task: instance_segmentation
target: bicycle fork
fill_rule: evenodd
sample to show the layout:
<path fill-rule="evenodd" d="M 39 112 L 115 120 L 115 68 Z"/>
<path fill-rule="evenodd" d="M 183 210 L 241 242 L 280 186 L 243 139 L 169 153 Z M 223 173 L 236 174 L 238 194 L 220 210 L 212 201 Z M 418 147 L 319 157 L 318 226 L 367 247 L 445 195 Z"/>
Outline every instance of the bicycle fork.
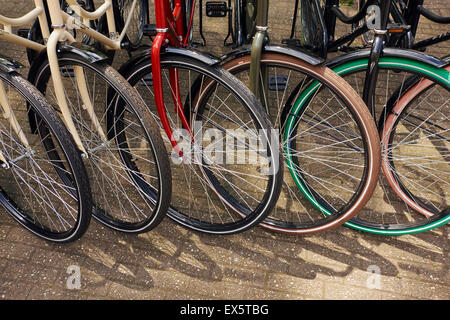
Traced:
<path fill-rule="evenodd" d="M 58 42 L 66 39 L 70 42 L 76 41 L 71 34 L 66 31 L 63 19 L 60 13 L 59 4 L 57 0 L 49 0 L 48 3 L 53 30 L 48 39 L 47 47 L 47 51 L 51 74 L 54 85 L 55 95 L 61 111 L 63 120 L 66 126 L 73 137 L 84 158 L 88 158 L 88 152 L 83 145 L 72 118 L 72 114 L 68 106 L 64 90 L 57 54 L 57 46 Z M 95 129 L 105 144 L 108 140 L 95 113 L 93 105 L 89 96 L 86 79 L 82 67 L 78 66 L 73 66 L 76 83 L 83 105 L 83 109 L 87 111 L 89 117 Z"/>
<path fill-rule="evenodd" d="M 19 138 L 20 142 L 24 145 L 27 151 L 26 154 L 32 152 L 30 145 L 11 107 L 7 98 L 6 91 L 3 82 L 0 82 L 0 105 L 2 109 L 3 113 L 3 117 L 8 120 L 12 128 Z M 21 159 L 6 159 L 6 157 L 1 150 L 0 153 L 0 161 L 4 163 L 2 163 L 2 167 L 8 169 L 10 168 L 10 163 L 16 162 Z"/>
<path fill-rule="evenodd" d="M 249 75 L 250 79 L 250 89 L 254 94 L 258 100 L 262 103 L 268 113 L 266 104 L 263 98 L 263 93 L 265 89 L 267 92 L 267 70 L 261 70 L 261 57 L 263 49 L 267 42 L 268 16 L 268 12 L 269 0 L 257 0 L 256 11 L 257 9 L 256 19 L 255 34 L 252 42 L 251 51 L 251 59 Z M 260 73 L 262 71 L 262 82 L 260 85 Z"/>
<path fill-rule="evenodd" d="M 378 67 L 379 59 L 382 53 L 384 47 L 384 43 L 388 31 L 387 26 L 391 3 L 391 0 L 381 0 L 380 21 L 380 29 L 374 29 L 375 34 L 368 63 L 367 71 L 365 76 L 363 94 L 363 100 L 366 104 L 370 111 L 374 119 L 376 119 L 375 108 L 375 102 L 374 100 L 379 68 Z"/>
<path fill-rule="evenodd" d="M 166 40 L 165 32 L 159 32 L 155 37 L 153 41 L 151 52 L 154 97 L 155 102 L 162 126 L 166 133 L 175 152 L 181 157 L 183 157 L 183 152 L 179 149 L 178 144 L 174 137 L 173 132 L 168 120 L 164 101 L 162 84 L 161 63 L 160 55 L 161 53 L 161 49 Z M 174 67 L 169 70 L 170 76 L 171 95 L 175 105 L 175 111 L 181 121 L 183 126 L 188 132 L 189 136 L 193 139 L 193 135 L 183 109 L 183 105 L 181 101 L 179 86 L 178 72 Z"/>

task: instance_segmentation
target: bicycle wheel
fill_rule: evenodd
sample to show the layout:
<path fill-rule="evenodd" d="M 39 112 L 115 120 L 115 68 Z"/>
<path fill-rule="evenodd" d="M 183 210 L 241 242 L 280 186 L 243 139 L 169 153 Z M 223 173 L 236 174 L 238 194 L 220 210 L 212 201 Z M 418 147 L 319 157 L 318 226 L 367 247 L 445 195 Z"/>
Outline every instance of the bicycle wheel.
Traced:
<path fill-rule="evenodd" d="M 387 107 L 390 111 L 385 120 L 382 131 L 384 149 L 384 158 L 382 164 L 382 168 L 387 181 L 396 194 L 412 208 L 418 212 L 428 217 L 437 214 L 447 207 L 450 196 L 450 158 L 449 154 L 450 140 L 450 121 L 448 115 L 450 111 L 449 95 L 444 93 L 442 87 L 435 84 L 432 80 L 412 76 L 405 81 L 404 88 L 396 90 L 388 102 Z M 436 106 L 433 111 L 423 106 L 429 105 Z M 450 65 L 445 69 L 450 72 Z"/>
<path fill-rule="evenodd" d="M 74 141 L 68 131 L 39 91 L 17 73 L 6 74 L 0 71 L 0 105 L 3 115 L 0 119 L 0 135 L 1 173 L 0 202 L 11 216 L 27 229 L 36 235 L 47 240 L 57 242 L 69 242 L 80 238 L 87 230 L 90 220 L 92 204 L 90 188 L 86 171 Z M 14 125 L 15 120 L 19 126 Z M 7 106 L 11 108 L 9 113 Z"/>
<path fill-rule="evenodd" d="M 330 70 L 322 66 L 313 66 L 289 54 L 273 53 L 262 53 L 260 78 L 261 80 L 259 96 L 276 128 L 280 130 L 284 158 L 286 162 L 283 188 L 279 201 L 269 217 L 260 225 L 271 230 L 295 234 L 310 234 L 327 230 L 338 226 L 358 213 L 370 197 L 375 186 L 379 170 L 380 153 L 378 136 L 375 125 L 365 105 L 349 85 Z M 251 56 L 247 54 L 224 63 L 223 67 L 249 85 L 249 72 Z M 316 205 L 324 202 L 323 206 Z"/>
<path fill-rule="evenodd" d="M 271 131 L 272 127 L 257 101 L 247 88 L 222 69 L 183 55 L 166 53 L 161 55 L 162 78 L 164 91 L 164 100 L 169 121 L 179 142 L 183 149 L 184 161 L 180 161 L 178 153 L 172 152 L 172 168 L 174 184 L 172 203 L 167 216 L 190 229 L 213 234 L 230 234 L 244 231 L 255 225 L 267 216 L 278 198 L 282 177 L 282 171 L 277 169 L 280 159 L 279 145 Z M 131 68 L 124 68 L 123 73 L 126 79 L 135 87 L 147 104 L 158 123 L 160 123 L 153 97 L 153 81 L 150 56 L 146 55 L 138 64 L 130 63 Z M 178 113 L 183 112 L 178 103 L 182 104 L 187 113 L 195 139 L 184 130 Z M 173 75 L 179 80 L 173 83 Z M 170 145 L 168 137 L 165 142 Z"/>
<path fill-rule="evenodd" d="M 137 48 L 142 40 L 143 34 L 143 26 L 146 22 L 146 16 L 148 13 L 148 4 L 146 0 L 137 0 L 134 10 L 132 11 L 133 0 L 118 0 L 118 6 L 119 10 L 121 19 L 121 23 L 120 27 L 118 31 L 119 33 L 123 29 L 128 18 L 131 14 L 130 23 L 126 33 L 126 39 L 132 48 Z"/>
<path fill-rule="evenodd" d="M 382 145 L 382 167 L 384 175 L 380 175 L 379 183 L 373 199 L 359 215 L 346 224 L 350 227 L 367 232 L 390 235 L 399 235 L 426 231 L 450 222 L 450 216 L 442 211 L 449 206 L 448 200 L 450 191 L 449 185 L 450 168 L 448 155 L 449 143 L 449 86 L 450 72 L 444 68 L 438 68 L 424 62 L 419 62 L 411 59 L 392 56 L 385 52 L 379 63 L 380 69 L 377 87 L 381 89 L 376 95 L 376 111 L 379 116 L 378 124 Z M 332 68 L 362 94 L 362 85 L 367 66 L 367 59 L 359 57 Z"/>
<path fill-rule="evenodd" d="M 62 51 L 58 57 L 66 98 L 71 109 L 73 120 L 87 154 L 85 162 L 91 184 L 94 207 L 94 217 L 106 225 L 119 231 L 136 233 L 145 232 L 157 226 L 165 215 L 170 202 L 171 186 L 169 159 L 156 125 L 146 109 L 144 103 L 124 79 L 112 68 L 105 63 L 99 62 L 92 64 L 77 55 Z M 47 59 L 40 64 L 33 81 L 39 90 L 44 93 L 55 108 L 58 104 L 54 91 L 49 64 Z M 82 88 L 77 81 L 83 79 L 75 74 L 78 69 L 87 81 L 87 88 Z M 92 105 L 94 116 L 91 116 L 88 104 Z M 83 95 L 83 90 L 88 91 Z"/>

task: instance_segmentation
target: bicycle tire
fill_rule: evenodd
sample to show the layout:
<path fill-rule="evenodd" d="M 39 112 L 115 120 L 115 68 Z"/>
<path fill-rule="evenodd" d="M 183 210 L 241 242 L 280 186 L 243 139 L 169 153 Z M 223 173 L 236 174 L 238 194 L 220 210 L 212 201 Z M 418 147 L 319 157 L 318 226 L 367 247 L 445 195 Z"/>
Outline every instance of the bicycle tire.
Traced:
<path fill-rule="evenodd" d="M 287 83 L 278 83 L 275 78 L 275 86 L 283 84 L 284 88 L 279 95 L 288 96 L 299 90 L 298 86 L 307 87 L 315 81 L 327 88 L 338 97 L 337 101 L 346 106 L 333 110 L 337 113 L 346 111 L 355 122 L 354 126 L 359 128 L 347 134 L 361 135 L 361 147 L 364 151 L 359 166 L 363 167 L 362 172 L 353 176 L 354 186 L 336 211 L 328 215 L 324 214 L 316 208 L 301 204 L 306 193 L 292 190 L 293 181 L 298 187 L 298 182 L 291 179 L 292 173 L 302 167 L 298 162 L 302 157 L 291 156 L 291 165 L 286 166 L 291 174 L 285 174 L 285 181 L 283 187 L 283 192 L 278 205 L 274 212 L 260 224 L 264 228 L 275 231 L 294 234 L 311 234 L 328 230 L 337 227 L 357 214 L 369 199 L 373 191 L 379 171 L 379 161 L 380 157 L 379 142 L 376 127 L 365 105 L 348 84 L 330 70 L 322 66 L 313 66 L 288 54 L 263 52 L 261 59 L 261 69 L 267 68 L 266 78 L 285 76 L 289 80 L 293 82 L 292 87 Z M 310 103 L 310 112 L 318 120 L 303 118 L 305 123 L 316 121 L 312 126 L 304 128 L 305 137 L 309 130 L 311 143 L 311 149 L 303 150 L 303 154 L 314 154 L 314 149 L 324 149 L 331 139 L 313 139 L 312 137 L 320 135 L 319 131 L 314 131 L 314 127 L 320 127 L 331 136 L 339 131 L 328 128 L 323 123 L 338 121 L 328 114 L 323 118 L 314 108 L 314 104 Z M 286 99 L 286 103 L 280 102 L 278 96 L 270 95 L 268 86 L 261 96 L 267 101 L 274 101 L 267 109 L 280 131 L 292 117 L 298 117 L 292 111 L 295 106 L 292 100 Z M 247 54 L 227 62 L 222 66 L 236 76 L 250 68 L 251 56 Z M 309 161 L 311 166 L 305 175 L 312 177 L 314 173 L 323 169 L 330 175 L 337 175 L 338 170 L 332 172 L 312 157 L 302 164 L 304 168 Z M 283 135 L 282 140 L 284 145 L 283 154 L 286 161 L 294 149 L 295 139 L 287 138 Z M 296 135 L 302 116 L 298 116 L 299 120 L 293 121 L 291 130 L 286 126 L 286 131 L 290 130 L 290 135 Z M 309 197 L 310 201 L 325 197 L 325 190 L 322 195 L 318 192 Z M 321 179 L 331 188 L 331 180 L 327 181 L 317 173 L 317 180 Z M 336 152 L 345 145 L 336 144 Z M 323 116 L 329 111 L 324 107 Z M 349 169 L 353 160 L 348 160 Z M 338 127 L 344 128 L 341 121 Z M 309 112 L 303 109 L 304 115 Z M 324 98 L 327 93 L 324 88 Z M 298 203 L 297 208 L 292 203 Z M 341 164 L 341 171 L 345 170 Z M 329 191 L 330 195 L 335 191 Z"/>
<path fill-rule="evenodd" d="M 122 232 L 135 233 L 146 232 L 156 227 L 162 220 L 166 214 L 171 195 L 171 178 L 168 156 L 154 120 L 150 116 L 143 101 L 117 71 L 104 62 L 91 63 L 78 55 L 68 52 L 59 52 L 58 61 L 62 73 L 66 97 L 72 110 L 72 116 L 83 144 L 87 150 L 88 156 L 85 160 L 93 192 L 94 207 L 93 216 L 102 223 L 109 227 Z M 89 84 L 89 96 L 97 100 L 93 102 L 98 122 L 104 133 L 104 139 L 84 109 L 84 103 L 80 97 L 79 88 L 75 83 L 76 77 L 72 74 L 75 67 L 80 67 Z M 50 69 L 48 60 L 43 59 L 34 75 L 30 75 L 37 88 L 48 96 L 54 107 L 58 105 L 50 85 Z"/>
<path fill-rule="evenodd" d="M 427 231 L 446 224 L 450 221 L 450 215 L 444 209 L 448 206 L 445 202 L 441 204 L 441 209 L 435 210 L 435 214 L 428 217 L 410 210 L 408 204 L 400 203 L 401 207 L 388 215 L 381 214 L 377 219 L 379 221 L 368 221 L 369 218 L 364 217 L 360 214 L 345 224 L 347 226 L 362 231 L 376 234 L 389 235 L 395 235 L 412 234 Z M 397 86 L 403 90 L 407 90 L 412 84 L 407 84 L 407 79 L 411 79 L 411 76 L 427 79 L 431 81 L 448 94 L 449 90 L 449 72 L 443 68 L 437 68 L 425 62 L 400 57 L 392 56 L 385 52 L 379 62 L 380 72 L 386 73 L 385 78 L 393 80 L 396 77 L 403 80 L 402 84 Z M 345 78 L 355 76 L 358 71 L 364 73 L 367 67 L 367 59 L 359 57 L 347 62 L 334 66 L 332 69 Z M 391 116 L 397 119 L 401 119 L 400 115 L 396 115 L 392 108 L 393 103 L 392 102 L 386 103 L 391 105 L 390 109 L 385 108 L 381 111 L 378 123 L 379 132 L 383 132 L 384 122 L 387 117 Z M 389 168 L 389 161 L 392 161 L 392 154 L 389 155 L 385 152 L 390 149 L 382 145 L 382 156 L 384 172 Z M 390 196 L 384 185 L 387 184 L 380 180 L 379 182 L 383 189 L 385 199 L 389 202 L 398 201 Z M 396 184 L 394 191 L 402 188 L 396 179 L 392 179 L 390 184 Z M 386 141 L 385 137 L 381 137 L 382 143 Z M 388 95 L 388 90 L 384 90 L 387 97 Z M 402 71 L 406 74 L 401 76 Z M 400 97 L 402 94 L 396 93 Z M 392 141 L 391 137 L 387 141 Z M 393 172 L 393 176 L 398 175 Z M 367 215 L 371 214 L 368 210 Z M 374 217 L 369 220 L 375 220 Z"/>
<path fill-rule="evenodd" d="M 28 33 L 27 39 L 44 45 L 44 41 L 39 20 L 37 17 L 31 26 Z M 72 30 L 73 35 L 77 41 L 86 45 L 90 45 L 93 44 L 93 39 L 83 33 Z M 95 11 L 95 6 L 93 0 L 83 0 L 78 2 L 84 10 L 91 12 Z M 39 52 L 34 50 L 30 48 L 26 48 L 27 56 L 28 61 L 30 65 L 32 64 L 34 59 L 38 56 Z M 50 21 L 51 21 L 50 16 L 48 9 L 47 3 L 44 1 L 44 8 L 48 25 L 49 31 L 52 32 L 52 27 Z M 69 7 L 65 0 L 60 0 L 61 11 L 62 10 L 67 12 Z M 96 20 L 89 22 L 89 27 L 96 29 L 97 24 Z M 110 54 L 103 47 L 99 46 L 99 49 L 103 50 L 103 52 Z M 70 14 L 73 14 L 73 11 L 70 11 Z"/>
<path fill-rule="evenodd" d="M 0 72 L 0 81 L 8 87 L 6 91 L 10 105 L 14 114 L 24 116 L 18 121 L 21 125 L 20 133 L 24 135 L 29 143 L 29 147 L 24 144 L 17 133 L 7 133 L 8 120 L 2 117 L 0 121 L 0 130 L 1 152 L 8 164 L 2 161 L 2 185 L 0 189 L 0 202 L 9 214 L 24 227 L 37 236 L 49 241 L 61 243 L 76 241 L 85 233 L 90 223 L 92 203 L 89 181 L 86 170 L 74 141 L 62 122 L 39 91 L 17 73 L 8 73 Z M 51 141 L 51 149 L 43 147 Z M 64 172 L 66 180 L 61 178 L 60 172 Z M 49 152 L 53 154 L 54 159 L 50 159 Z"/>
<path fill-rule="evenodd" d="M 283 171 L 279 170 L 274 174 L 269 174 L 267 179 L 264 174 L 252 169 L 256 167 L 249 164 L 239 165 L 235 169 L 225 163 L 226 168 L 218 174 L 222 167 L 213 167 L 217 163 L 205 164 L 205 152 L 200 152 L 200 159 L 187 164 L 182 162 L 179 167 L 172 165 L 172 172 L 179 183 L 174 185 L 173 195 L 181 189 L 185 192 L 172 197 L 172 204 L 168 212 L 168 217 L 187 228 L 210 234 L 232 234 L 245 231 L 256 225 L 269 214 L 279 195 Z M 197 114 L 189 118 L 192 129 L 194 121 L 205 115 L 206 105 L 211 94 L 210 88 L 216 86 L 213 99 L 217 97 L 218 101 L 224 97 L 225 93 L 221 96 L 219 91 L 223 91 L 230 95 L 225 100 L 234 107 L 229 109 L 242 116 L 230 115 L 228 119 L 224 116 L 228 109 L 218 111 L 222 105 L 218 106 L 212 114 L 218 117 L 204 122 L 216 128 L 217 123 L 221 123 L 226 128 L 232 124 L 239 126 L 243 118 L 248 119 L 247 126 L 267 130 L 272 128 L 260 105 L 246 87 L 227 72 L 216 66 L 212 66 L 186 55 L 164 53 L 160 56 L 164 82 L 164 74 L 176 68 L 179 77 L 184 82 L 179 87 L 181 102 L 192 107 L 195 100 L 196 110 L 189 115 Z M 153 99 L 150 52 L 138 63 L 130 63 L 131 68 L 124 68 L 121 72 L 128 81 L 140 92 L 156 119 L 159 119 Z M 278 143 L 267 143 L 269 163 L 279 162 L 280 158 Z M 171 117 L 169 104 L 171 100 L 170 94 L 165 101 L 169 119 L 175 125 L 174 117 Z M 199 97 L 199 79 L 203 79 L 207 90 Z M 236 181 L 228 180 L 228 173 L 236 177 Z M 251 178 L 254 176 L 261 177 L 260 181 Z M 257 190 L 252 190 L 254 186 L 258 186 Z M 247 211 L 244 216 L 241 211 Z M 222 123 L 217 119 L 221 117 Z"/>
<path fill-rule="evenodd" d="M 394 163 L 394 159 L 398 159 L 398 156 L 388 156 L 396 148 L 388 147 L 394 144 L 396 128 L 400 126 L 407 127 L 408 123 L 412 123 L 408 116 L 420 122 L 413 109 L 418 99 L 424 100 L 423 94 L 431 95 L 428 91 L 433 91 L 435 83 L 428 79 L 419 78 L 415 75 L 405 81 L 407 87 L 402 90 L 397 90 L 390 99 L 386 107 L 390 111 L 383 125 L 382 134 L 384 138 L 386 148 L 391 151 L 384 152 L 385 158 L 382 162 L 382 170 L 394 192 L 413 209 L 428 217 L 432 216 L 441 212 L 447 205 L 446 203 L 441 207 L 432 206 L 428 204 L 417 194 L 418 190 L 413 190 L 407 187 L 409 181 L 403 181 L 405 178 L 397 174 L 395 168 L 399 167 Z M 450 137 L 448 136 L 446 126 L 430 123 L 432 121 L 425 120 L 430 128 L 426 132 L 430 135 L 426 138 L 434 144 L 432 137 L 435 136 L 449 142 Z M 408 152 L 412 157 L 408 161 L 420 160 L 413 156 L 414 155 L 427 153 L 419 149 L 424 146 L 420 144 L 416 147 L 420 150 L 414 152 L 414 146 L 410 144 Z M 427 155 L 426 158 L 431 161 L 423 165 L 431 170 L 436 167 L 432 162 L 434 157 Z M 443 150 L 442 159 L 438 159 L 449 164 L 450 158 Z M 443 179 L 450 174 L 450 169 L 440 173 Z M 441 132 L 435 133 L 432 131 L 433 127 L 438 128 Z M 450 71 L 450 66 L 447 66 L 445 70 Z M 446 114 L 449 110 L 444 110 L 442 114 Z M 436 174 L 433 178 L 440 179 Z M 422 122 L 420 125 L 426 124 Z"/>

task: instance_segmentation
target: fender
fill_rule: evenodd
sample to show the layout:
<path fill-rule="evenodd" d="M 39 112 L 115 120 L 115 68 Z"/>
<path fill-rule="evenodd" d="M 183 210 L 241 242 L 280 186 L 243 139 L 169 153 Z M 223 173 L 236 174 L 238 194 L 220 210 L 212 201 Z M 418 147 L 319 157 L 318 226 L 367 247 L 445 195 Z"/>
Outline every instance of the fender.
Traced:
<path fill-rule="evenodd" d="M 22 64 L 10 58 L 0 54 L 0 71 L 6 72 L 7 73 L 11 73 L 16 71 L 16 70 L 24 67 Z"/>
<path fill-rule="evenodd" d="M 57 52 L 59 54 L 65 53 L 69 52 L 77 55 L 85 59 L 91 63 L 95 63 L 101 61 L 108 61 L 108 56 L 94 48 L 90 46 L 80 43 L 76 42 L 69 45 L 63 44 L 58 45 Z M 45 49 L 38 54 L 31 64 L 30 69 L 28 75 L 28 79 L 31 83 L 35 85 L 35 83 L 37 72 L 40 67 L 42 63 L 48 59 L 47 54 L 47 50 Z"/>
<path fill-rule="evenodd" d="M 221 58 L 196 50 L 174 47 L 167 47 L 162 49 L 161 54 L 162 56 L 168 54 L 176 54 L 196 59 L 206 64 L 211 66 L 221 64 Z M 147 58 L 150 62 L 151 56 L 151 48 L 142 50 L 142 51 L 131 58 L 123 64 L 118 71 L 123 77 L 127 78 L 126 76 L 134 66 L 140 63 Z"/>
<path fill-rule="evenodd" d="M 381 56 L 386 55 L 393 57 L 407 58 L 414 61 L 426 63 L 438 68 L 445 68 L 450 62 L 450 56 L 444 57 L 441 59 L 412 50 L 391 48 L 384 48 Z M 347 62 L 370 57 L 370 47 L 369 49 L 361 50 L 339 56 L 327 62 L 326 66 L 332 69 L 346 63 Z M 392 110 L 396 102 L 401 91 L 404 91 L 416 84 L 419 79 L 418 76 L 412 75 L 407 79 L 402 88 L 400 88 L 394 92 L 389 100 L 387 101 L 381 114 L 389 114 Z M 377 126 L 380 134 L 384 123 L 381 115 L 377 122 Z M 445 82 L 441 84 L 445 86 Z"/>
<path fill-rule="evenodd" d="M 394 57 L 407 58 L 415 61 L 427 63 L 439 68 L 445 67 L 447 63 L 440 59 L 433 56 L 412 50 L 404 49 L 388 48 L 384 48 L 381 57 L 385 55 L 393 56 Z M 354 52 L 339 56 L 333 59 L 326 62 L 326 67 L 333 68 L 346 62 L 360 58 L 369 58 L 371 49 L 369 47 L 368 49 L 360 50 Z"/>
<path fill-rule="evenodd" d="M 289 55 L 299 59 L 308 63 L 314 66 L 319 65 L 324 63 L 324 59 L 321 58 L 303 50 L 304 49 L 296 48 L 297 49 L 287 47 L 267 45 L 263 47 L 263 53 L 279 53 Z M 228 61 L 244 55 L 250 55 L 251 51 L 251 45 L 245 45 L 247 46 L 242 46 L 231 52 L 220 57 L 221 63 L 222 64 Z"/>

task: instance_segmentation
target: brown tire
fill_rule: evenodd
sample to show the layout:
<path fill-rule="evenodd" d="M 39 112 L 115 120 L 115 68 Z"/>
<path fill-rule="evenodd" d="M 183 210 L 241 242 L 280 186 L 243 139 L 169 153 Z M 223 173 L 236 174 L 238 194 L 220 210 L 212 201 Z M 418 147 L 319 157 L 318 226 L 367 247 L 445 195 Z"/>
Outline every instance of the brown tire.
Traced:
<path fill-rule="evenodd" d="M 261 86 L 258 95 L 269 112 L 269 116 L 275 127 L 280 129 L 284 160 L 292 159 L 292 146 L 297 147 L 309 139 L 304 145 L 316 143 L 324 156 L 326 150 L 337 149 L 330 152 L 330 159 L 322 160 L 319 152 L 315 153 L 318 159 L 299 159 L 289 162 L 285 161 L 285 171 L 282 193 L 274 210 L 260 225 L 267 229 L 292 234 L 311 234 L 335 228 L 355 216 L 365 205 L 370 198 L 377 183 L 380 167 L 380 141 L 376 126 L 370 113 L 363 101 L 351 86 L 329 68 L 319 65 L 314 66 L 296 57 L 282 53 L 263 53 L 261 60 L 261 77 L 268 80 Z M 250 67 L 250 53 L 224 62 L 223 67 L 244 82 L 249 79 L 245 76 Z M 302 130 L 302 126 L 306 127 L 305 133 L 312 133 L 310 138 L 299 135 L 299 141 L 294 142 L 291 138 L 286 140 L 286 135 L 292 137 L 292 132 Z M 361 163 L 356 163 L 352 156 L 345 157 L 345 151 L 340 147 L 347 147 L 348 150 L 354 149 Z M 330 99 L 314 112 L 315 102 L 327 97 Z M 340 136 L 347 137 L 358 134 L 358 147 L 352 139 L 340 141 Z M 310 150 L 296 150 L 294 157 L 301 158 L 304 153 L 308 158 Z M 346 172 L 341 172 L 341 159 L 348 159 L 348 168 Z M 345 197 L 330 188 L 334 185 L 338 191 L 348 189 Z M 354 131 L 350 132 L 350 126 L 343 121 L 348 119 L 354 122 Z M 286 131 L 293 118 L 297 119 L 292 131 Z M 298 180 L 307 190 L 301 190 L 294 176 L 304 176 Z M 300 111 L 294 109 L 307 102 L 307 106 Z M 332 198 L 341 198 L 334 207 Z M 323 132 L 325 137 L 319 138 L 313 136 Z M 356 169 L 354 178 L 351 173 L 353 164 Z M 304 97 L 304 101 L 296 104 L 300 97 Z M 328 177 L 330 181 L 319 181 Z M 277 106 L 270 103 L 276 100 Z M 338 125 L 337 120 L 345 123 Z M 316 120 L 323 115 L 323 120 Z M 338 187 L 337 181 L 343 185 Z M 345 112 L 345 117 L 340 116 Z M 337 103 L 333 104 L 333 98 Z"/>

